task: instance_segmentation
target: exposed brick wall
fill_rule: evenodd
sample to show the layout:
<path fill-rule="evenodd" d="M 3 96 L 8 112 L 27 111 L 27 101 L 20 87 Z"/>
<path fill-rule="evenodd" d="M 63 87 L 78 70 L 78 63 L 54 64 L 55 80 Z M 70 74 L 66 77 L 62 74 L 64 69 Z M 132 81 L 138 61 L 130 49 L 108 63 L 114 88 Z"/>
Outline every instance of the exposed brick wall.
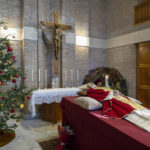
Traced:
<path fill-rule="evenodd" d="M 137 4 L 145 0 L 107 0 L 107 7 L 106 11 L 107 15 L 106 19 L 107 21 L 107 38 L 110 38 L 121 35 L 135 31 L 150 27 L 150 22 L 144 23 L 146 24 L 136 25 L 135 27 L 134 22 L 134 11 L 133 7 Z"/>
<path fill-rule="evenodd" d="M 126 79 L 128 88 L 128 92 L 129 96 L 134 97 L 136 97 L 136 49 L 135 45 L 129 45 L 127 46 L 119 47 L 106 50 L 106 56 L 107 66 L 109 67 L 113 67 L 119 70 L 125 79 Z"/>

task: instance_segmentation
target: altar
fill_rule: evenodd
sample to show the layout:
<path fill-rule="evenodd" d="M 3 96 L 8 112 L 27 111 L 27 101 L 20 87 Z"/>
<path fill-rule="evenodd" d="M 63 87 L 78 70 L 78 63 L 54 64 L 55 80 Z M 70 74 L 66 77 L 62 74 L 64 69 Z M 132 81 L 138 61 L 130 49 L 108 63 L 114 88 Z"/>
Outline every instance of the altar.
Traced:
<path fill-rule="evenodd" d="M 59 105 L 63 97 L 72 96 L 77 96 L 77 92 L 81 90 L 78 88 L 55 88 L 53 89 L 42 89 L 34 91 L 33 91 L 32 95 L 31 100 L 29 103 L 29 109 L 32 114 L 32 117 L 34 117 L 36 116 L 36 112 L 35 105 L 38 104 L 38 105 L 42 104 L 42 119 L 45 121 L 49 121 L 53 123 L 56 123 L 61 120 L 61 109 Z"/>

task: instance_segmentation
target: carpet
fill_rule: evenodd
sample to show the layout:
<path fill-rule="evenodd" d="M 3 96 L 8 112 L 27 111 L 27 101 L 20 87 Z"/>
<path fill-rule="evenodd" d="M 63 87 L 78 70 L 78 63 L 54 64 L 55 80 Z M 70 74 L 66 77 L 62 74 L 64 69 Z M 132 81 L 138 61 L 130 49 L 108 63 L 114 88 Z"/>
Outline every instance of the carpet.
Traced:
<path fill-rule="evenodd" d="M 54 138 L 52 139 L 40 142 L 39 143 L 43 150 L 55 150 L 56 147 L 59 143 L 59 139 L 58 138 Z"/>

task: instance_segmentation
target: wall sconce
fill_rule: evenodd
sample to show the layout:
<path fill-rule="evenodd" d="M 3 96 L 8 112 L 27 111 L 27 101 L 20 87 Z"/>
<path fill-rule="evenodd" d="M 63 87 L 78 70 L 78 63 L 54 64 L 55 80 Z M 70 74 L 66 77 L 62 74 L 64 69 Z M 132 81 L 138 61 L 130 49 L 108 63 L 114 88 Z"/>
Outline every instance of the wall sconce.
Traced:
<path fill-rule="evenodd" d="M 76 45 L 81 46 L 85 46 L 89 47 L 89 38 L 84 36 L 76 36 Z"/>

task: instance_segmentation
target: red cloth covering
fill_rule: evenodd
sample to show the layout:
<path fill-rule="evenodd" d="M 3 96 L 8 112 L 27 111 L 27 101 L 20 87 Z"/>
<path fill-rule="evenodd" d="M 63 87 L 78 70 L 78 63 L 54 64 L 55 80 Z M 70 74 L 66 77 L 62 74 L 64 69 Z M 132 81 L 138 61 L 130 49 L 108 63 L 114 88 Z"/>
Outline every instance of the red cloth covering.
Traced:
<path fill-rule="evenodd" d="M 74 103 L 74 99 L 78 97 L 66 97 L 61 100 L 61 105 L 63 112 L 63 125 L 70 125 L 74 131 L 75 135 L 73 137 L 71 141 L 71 150 L 150 150 L 150 133 L 147 132 L 143 130 L 131 123 L 125 120 L 121 119 L 114 119 L 107 117 L 103 116 L 102 112 L 100 110 L 96 111 L 89 111 L 82 108 L 76 104 Z"/>
<path fill-rule="evenodd" d="M 88 96 L 95 99 L 100 102 L 104 101 L 103 102 L 103 106 L 102 110 L 103 114 L 108 116 L 110 117 L 117 118 L 121 118 L 126 115 L 133 111 L 134 109 L 133 107 L 128 104 L 122 102 L 114 98 L 110 100 L 103 101 L 107 96 L 110 92 L 109 91 L 105 91 L 101 89 L 94 89 L 92 88 L 88 90 L 87 93 Z"/>

